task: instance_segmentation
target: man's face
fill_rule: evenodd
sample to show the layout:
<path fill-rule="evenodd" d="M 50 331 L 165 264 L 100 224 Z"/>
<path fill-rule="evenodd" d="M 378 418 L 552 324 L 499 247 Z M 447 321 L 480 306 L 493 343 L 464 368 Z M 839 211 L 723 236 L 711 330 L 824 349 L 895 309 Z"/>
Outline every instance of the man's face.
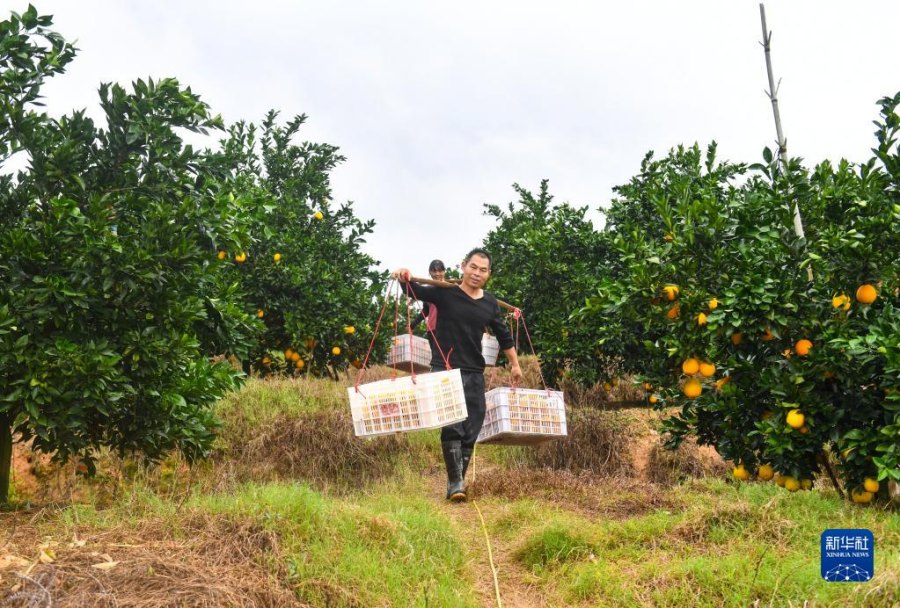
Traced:
<path fill-rule="evenodd" d="M 467 286 L 478 289 L 484 286 L 490 275 L 490 261 L 484 256 L 475 253 L 468 261 L 463 263 L 463 281 Z"/>

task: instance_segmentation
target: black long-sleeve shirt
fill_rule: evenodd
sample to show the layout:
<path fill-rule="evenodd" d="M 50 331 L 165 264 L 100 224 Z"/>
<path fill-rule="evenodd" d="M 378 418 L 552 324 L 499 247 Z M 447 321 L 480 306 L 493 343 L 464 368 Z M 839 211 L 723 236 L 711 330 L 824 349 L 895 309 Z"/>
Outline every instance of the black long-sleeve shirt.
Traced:
<path fill-rule="evenodd" d="M 438 343 L 445 356 L 449 354 L 449 360 L 452 368 L 467 371 L 483 372 L 485 367 L 481 343 L 484 328 L 489 327 L 499 342 L 501 350 L 512 348 L 514 343 L 511 333 L 502 319 L 496 297 L 484 290 L 482 297 L 477 299 L 471 297 L 460 287 L 449 288 L 424 286 L 409 282 L 410 291 L 417 299 L 434 304 L 437 310 L 438 317 L 435 334 Z M 443 369 L 445 365 L 439 349 L 433 347 L 432 358 L 432 366 Z M 405 292 L 407 283 L 400 283 Z"/>

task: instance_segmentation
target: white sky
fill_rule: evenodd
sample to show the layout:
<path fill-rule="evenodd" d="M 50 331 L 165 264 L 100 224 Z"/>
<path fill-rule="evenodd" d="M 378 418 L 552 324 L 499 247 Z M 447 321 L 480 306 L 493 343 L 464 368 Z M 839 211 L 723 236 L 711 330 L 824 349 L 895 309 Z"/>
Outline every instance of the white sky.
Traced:
<path fill-rule="evenodd" d="M 612 187 L 634 176 L 645 153 L 652 148 L 659 155 L 679 143 L 718 141 L 722 158 L 755 163 L 774 138 L 771 107 L 764 93 L 766 80 L 758 2 L 745 0 L 598 2 L 557 1 L 432 2 L 155 0 L 151 2 L 33 0 L 41 14 L 55 14 L 54 27 L 81 49 L 68 71 L 44 89 L 51 113 L 86 107 L 97 118 L 97 86 L 103 81 L 129 83 L 136 78 L 175 76 L 229 120 L 260 120 L 270 107 L 286 117 L 305 112 L 310 118 L 300 137 L 337 145 L 348 160 L 332 174 L 336 201 L 353 200 L 358 216 L 377 220 L 366 248 L 387 269 L 405 265 L 424 275 L 429 260 L 438 256 L 452 266 L 470 248 L 479 245 L 493 223 L 482 214 L 483 204 L 513 201 L 513 182 L 535 191 L 546 176 L 556 200 L 596 209 L 609 203 Z M 877 117 L 876 99 L 900 91 L 900 45 L 897 41 L 900 1 L 773 0 L 766 4 L 776 78 L 783 78 L 779 101 L 790 153 L 809 160 L 866 159 L 874 142 L 872 120 Z M 28 4 L 1 0 L 7 10 L 24 11 Z"/>

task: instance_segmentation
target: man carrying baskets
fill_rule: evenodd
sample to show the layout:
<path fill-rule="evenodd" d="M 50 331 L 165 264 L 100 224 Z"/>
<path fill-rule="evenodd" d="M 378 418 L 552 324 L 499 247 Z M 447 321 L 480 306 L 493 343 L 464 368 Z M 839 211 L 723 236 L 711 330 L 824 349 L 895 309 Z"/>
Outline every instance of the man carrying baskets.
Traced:
<path fill-rule="evenodd" d="M 446 367 L 441 355 L 446 356 L 452 369 L 460 369 L 468 415 L 464 421 L 442 428 L 441 441 L 448 479 L 447 498 L 452 501 L 466 500 L 464 477 L 483 423 L 486 411 L 484 377 L 485 362 L 482 353 L 481 341 L 485 327 L 490 327 L 511 364 L 511 379 L 515 383 L 521 380 L 522 375 L 511 333 L 502 319 L 496 297 L 483 289 L 491 273 L 492 258 L 485 249 L 475 248 L 464 258 L 462 266 L 463 277 L 461 284 L 450 287 L 424 286 L 408 281 L 411 275 L 409 269 L 401 268 L 392 273 L 392 277 L 400 280 L 403 287 L 419 300 L 435 305 L 439 311 L 440 320 L 434 332 L 438 348 L 433 350 L 432 371 L 443 371 Z"/>

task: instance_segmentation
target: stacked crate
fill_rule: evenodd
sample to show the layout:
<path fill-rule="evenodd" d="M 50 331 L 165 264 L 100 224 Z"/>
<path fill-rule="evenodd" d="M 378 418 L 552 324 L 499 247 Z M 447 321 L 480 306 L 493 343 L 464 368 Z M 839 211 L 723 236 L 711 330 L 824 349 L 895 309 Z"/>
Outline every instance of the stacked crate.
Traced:
<path fill-rule="evenodd" d="M 424 338 L 408 334 L 394 337 L 386 360 L 386 364 L 399 370 L 407 371 L 411 369 L 417 373 L 423 373 L 431 371 L 431 360 L 432 356 L 430 343 Z"/>
<path fill-rule="evenodd" d="M 498 356 L 500 348 L 498 339 L 485 331 L 482 337 L 482 354 L 485 361 L 485 365 L 490 366 L 495 366 Z"/>

